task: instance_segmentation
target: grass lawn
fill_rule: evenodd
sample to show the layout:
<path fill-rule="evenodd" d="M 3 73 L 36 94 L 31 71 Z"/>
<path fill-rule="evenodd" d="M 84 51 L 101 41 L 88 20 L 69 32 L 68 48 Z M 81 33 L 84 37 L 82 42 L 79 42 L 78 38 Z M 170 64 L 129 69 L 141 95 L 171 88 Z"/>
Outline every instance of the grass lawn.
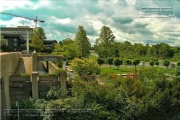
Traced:
<path fill-rule="evenodd" d="M 118 74 L 125 74 L 129 73 L 129 74 L 134 72 L 134 68 L 128 68 L 120 67 L 119 70 L 117 68 L 113 67 L 112 68 L 108 67 L 105 67 L 101 68 L 101 69 L 100 73 L 103 74 L 107 73 Z M 137 68 L 137 70 L 140 70 L 140 68 Z"/>
<path fill-rule="evenodd" d="M 101 67 L 101 69 L 100 73 L 103 74 L 108 74 L 106 73 L 115 74 L 130 74 L 134 73 L 134 67 L 128 67 L 128 68 L 121 66 L 119 69 L 119 70 L 114 66 L 110 68 L 111 67 L 105 66 L 107 67 Z M 172 70 L 168 68 L 169 69 L 163 68 L 159 68 L 153 67 L 155 69 L 157 69 L 161 71 L 164 71 L 166 74 L 175 75 L 175 70 Z M 137 72 L 143 68 L 139 66 L 136 67 L 137 71 Z M 152 67 L 144 67 L 147 68 L 152 68 Z"/>

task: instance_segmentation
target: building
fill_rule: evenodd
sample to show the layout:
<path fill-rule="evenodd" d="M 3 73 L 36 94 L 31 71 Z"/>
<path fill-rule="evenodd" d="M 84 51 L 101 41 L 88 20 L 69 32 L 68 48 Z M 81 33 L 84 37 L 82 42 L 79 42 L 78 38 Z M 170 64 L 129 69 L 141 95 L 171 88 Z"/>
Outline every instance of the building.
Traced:
<path fill-rule="evenodd" d="M 29 34 L 32 30 L 33 32 L 33 28 L 30 28 L 30 26 L 18 26 L 16 27 L 2 27 L 0 28 L 1 30 L 1 34 L 7 34 L 5 35 L 12 34 L 10 35 L 15 34 L 21 35 L 24 39 L 25 40 L 27 40 L 27 29 Z"/>
<path fill-rule="evenodd" d="M 30 32 L 34 29 L 29 27 L 30 26 L 19 26 L 17 27 L 4 27 L 0 28 L 1 32 L 0 32 L 5 39 L 7 40 L 6 45 L 7 47 L 8 45 L 8 50 L 6 51 L 18 51 L 19 47 L 24 45 L 25 43 L 26 45 L 27 35 L 27 29 L 29 34 Z M 56 40 L 43 40 L 43 44 L 47 46 L 49 48 L 54 49 L 54 43 L 58 43 L 57 42 Z M 31 40 L 29 40 L 29 43 L 31 43 Z M 28 36 L 29 37 L 31 35 L 28 35 Z"/>

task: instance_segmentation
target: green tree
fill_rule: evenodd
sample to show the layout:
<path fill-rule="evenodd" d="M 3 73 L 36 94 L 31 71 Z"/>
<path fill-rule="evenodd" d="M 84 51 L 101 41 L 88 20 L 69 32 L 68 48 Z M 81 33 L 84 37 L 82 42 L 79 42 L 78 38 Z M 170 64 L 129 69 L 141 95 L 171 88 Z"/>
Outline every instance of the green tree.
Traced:
<path fill-rule="evenodd" d="M 100 66 L 100 68 L 103 63 L 104 65 L 104 60 L 101 58 L 97 58 L 97 61 Z"/>
<path fill-rule="evenodd" d="M 8 41 L 2 36 L 4 35 L 0 35 L 0 45 L 6 45 L 6 41 Z"/>
<path fill-rule="evenodd" d="M 161 43 L 159 46 L 159 55 L 163 58 L 172 58 L 174 54 L 174 52 L 171 48 L 170 45 L 169 45 L 165 43 Z"/>
<path fill-rule="evenodd" d="M 71 66 L 74 71 L 77 72 L 80 77 L 89 76 L 89 75 L 98 74 L 100 72 L 100 68 L 96 60 L 85 58 L 82 59 L 76 58 L 71 62 Z"/>
<path fill-rule="evenodd" d="M 180 66 L 177 66 L 176 69 L 176 76 L 180 76 Z"/>
<path fill-rule="evenodd" d="M 113 58 L 111 57 L 110 56 L 107 60 L 107 61 L 110 66 L 110 68 L 113 63 Z"/>
<path fill-rule="evenodd" d="M 118 58 L 115 58 L 114 61 L 114 65 L 117 66 L 118 71 L 119 70 L 119 66 L 122 65 L 123 61 Z"/>
<path fill-rule="evenodd" d="M 153 67 L 154 65 L 154 60 L 151 60 L 149 63 L 149 65 Z"/>
<path fill-rule="evenodd" d="M 177 64 L 177 66 L 180 66 L 180 61 L 178 61 Z"/>
<path fill-rule="evenodd" d="M 102 58 L 106 58 L 112 56 L 113 49 L 112 45 L 113 45 L 115 41 L 114 42 L 115 36 L 114 37 L 113 33 L 109 27 L 105 26 L 103 26 L 100 33 L 99 38 L 96 39 L 96 44 L 95 42 L 96 48 L 97 53 L 98 51 L 99 56 L 104 57 Z"/>
<path fill-rule="evenodd" d="M 135 70 L 136 70 L 136 66 L 140 63 L 140 60 L 137 60 L 137 59 L 133 61 L 133 65 L 135 66 Z"/>
<path fill-rule="evenodd" d="M 77 57 L 77 53 L 75 41 L 70 38 L 69 38 L 62 40 L 62 44 L 61 42 L 64 51 L 63 54 L 65 56 L 69 58 L 67 59 L 75 59 L 73 58 Z"/>
<path fill-rule="evenodd" d="M 54 46 L 54 50 L 56 53 L 57 56 L 61 50 L 62 52 L 62 48 L 60 44 L 59 43 L 55 43 Z"/>
<path fill-rule="evenodd" d="M 159 61 L 155 61 L 155 64 L 158 68 L 159 64 Z"/>
<path fill-rule="evenodd" d="M 168 67 L 170 64 L 171 63 L 167 60 L 164 60 L 163 63 L 164 66 L 168 68 Z"/>
<path fill-rule="evenodd" d="M 32 45 L 36 51 L 40 51 L 44 49 L 45 49 L 45 45 L 44 45 L 42 40 L 37 36 L 33 36 L 31 39 L 32 43 L 31 42 Z"/>
<path fill-rule="evenodd" d="M 32 32 L 30 34 L 30 39 L 34 38 L 32 37 L 34 36 L 38 36 L 40 40 L 44 41 L 42 40 L 47 39 L 43 28 L 39 27 L 35 28 L 34 28 Z"/>
<path fill-rule="evenodd" d="M 86 31 L 85 31 L 83 26 L 79 26 L 78 28 L 78 32 L 76 33 L 75 42 L 77 53 L 78 57 L 87 57 L 90 53 L 91 45 L 89 41 L 89 40 L 86 35 Z"/>
<path fill-rule="evenodd" d="M 125 61 L 126 65 L 126 69 L 127 67 L 127 65 L 132 65 L 132 61 L 128 59 Z"/>

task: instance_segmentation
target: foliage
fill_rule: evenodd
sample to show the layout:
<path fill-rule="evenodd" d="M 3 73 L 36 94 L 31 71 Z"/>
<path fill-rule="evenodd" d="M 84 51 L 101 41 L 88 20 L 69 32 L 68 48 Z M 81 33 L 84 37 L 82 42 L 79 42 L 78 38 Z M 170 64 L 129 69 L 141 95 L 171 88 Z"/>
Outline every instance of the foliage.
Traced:
<path fill-rule="evenodd" d="M 107 62 L 110 66 L 110 68 L 112 64 L 113 66 L 113 58 L 111 57 L 110 56 L 107 60 Z"/>
<path fill-rule="evenodd" d="M 51 86 L 49 92 L 48 90 L 46 97 L 48 98 L 46 99 L 53 100 L 59 99 L 62 98 L 60 99 L 65 98 L 67 97 L 67 94 L 62 92 L 58 86 Z"/>
<path fill-rule="evenodd" d="M 57 59 L 56 64 L 59 68 L 62 68 L 63 66 L 63 61 L 62 60 L 58 60 Z"/>
<path fill-rule="evenodd" d="M 54 50 L 56 53 L 56 55 L 60 55 L 58 53 L 63 50 L 62 49 L 62 48 L 60 44 L 59 43 L 55 43 L 54 46 Z"/>
<path fill-rule="evenodd" d="M 96 51 L 100 57 L 106 58 L 112 56 L 113 48 L 112 46 L 115 41 L 114 42 L 115 36 L 114 37 L 113 33 L 109 27 L 105 26 L 103 26 L 100 33 L 99 38 L 96 39 L 95 48 Z"/>
<path fill-rule="evenodd" d="M 114 61 L 114 65 L 117 66 L 118 71 L 119 70 L 119 66 L 122 65 L 123 61 L 118 58 L 115 58 Z"/>
<path fill-rule="evenodd" d="M 45 38 L 46 40 L 46 36 L 43 28 L 39 27 L 38 27 L 34 29 L 33 30 L 30 34 L 30 40 L 31 38 L 31 41 L 34 36 L 38 36 L 38 37 L 42 42 Z"/>
<path fill-rule="evenodd" d="M 27 50 L 26 49 L 26 44 L 22 45 L 21 45 L 18 50 L 19 51 Z M 34 48 L 32 44 L 30 42 L 29 47 L 30 52 L 31 51 L 34 51 Z"/>
<path fill-rule="evenodd" d="M 170 59 L 174 61 L 176 61 L 180 59 L 180 48 L 178 47 L 174 47 L 169 45 L 165 43 L 156 44 L 151 46 L 148 44 L 144 45 L 140 43 L 136 43 L 132 44 L 131 42 L 127 41 L 123 42 L 113 42 L 113 43 L 110 48 L 108 52 L 109 52 L 109 56 L 108 57 L 112 56 L 113 57 L 117 55 L 121 55 L 121 58 L 126 59 L 138 59 L 142 61 L 148 61 L 154 59 L 155 62 L 157 59 L 161 60 L 166 59 Z M 103 50 L 102 47 L 98 42 L 95 42 L 99 44 L 95 44 L 94 46 L 95 52 L 98 53 L 100 57 L 103 57 L 105 48 Z"/>
<path fill-rule="evenodd" d="M 70 60 L 75 58 L 76 56 L 77 58 L 77 54 L 75 41 L 69 38 L 62 40 L 62 43 L 61 43 L 63 47 L 63 51 L 64 50 L 62 54 L 67 57 L 69 58 L 67 59 L 71 59 Z"/>
<path fill-rule="evenodd" d="M 77 58 L 76 58 L 71 62 L 71 66 L 74 71 L 78 73 L 79 76 L 91 75 L 96 74 L 100 72 L 100 69 L 97 62 L 94 60 L 86 58 L 81 59 Z"/>
<path fill-rule="evenodd" d="M 75 42 L 77 54 L 78 57 L 87 57 L 90 53 L 91 44 L 90 44 L 89 40 L 86 35 L 86 31 L 85 31 L 83 26 L 79 26 L 78 28 L 78 32 L 76 33 Z"/>
<path fill-rule="evenodd" d="M 6 41 L 8 41 L 3 37 L 4 36 L 0 34 L 0 45 L 3 46 L 1 45 L 6 45 Z"/>
<path fill-rule="evenodd" d="M 135 64 L 135 69 L 136 71 L 136 67 L 140 62 L 140 60 L 136 60 L 138 59 L 135 60 L 132 62 L 134 66 Z"/>
<path fill-rule="evenodd" d="M 126 69 L 127 67 L 127 65 L 132 65 L 132 61 L 128 59 L 125 61 L 126 65 Z"/>
<path fill-rule="evenodd" d="M 178 61 L 177 64 L 177 66 L 180 66 L 180 61 Z"/>
<path fill-rule="evenodd" d="M 104 65 L 104 60 L 101 58 L 97 58 L 97 61 L 100 66 L 100 68 L 103 63 Z"/>
<path fill-rule="evenodd" d="M 42 40 L 37 36 L 32 36 L 31 39 L 32 43 L 31 43 L 35 50 L 39 52 L 40 51 L 44 49 L 45 49 L 45 45 L 44 45 Z"/>
<path fill-rule="evenodd" d="M 48 54 L 52 53 L 52 49 L 51 48 L 47 48 L 47 47 L 39 52 L 43 53 L 47 53 Z"/>
<path fill-rule="evenodd" d="M 119 71 L 117 68 L 113 67 L 114 68 L 106 67 L 102 67 L 100 73 L 105 75 L 106 74 L 112 74 L 110 75 L 115 74 L 123 74 L 132 73 L 134 69 L 130 68 L 127 69 L 123 67 L 119 68 Z"/>
<path fill-rule="evenodd" d="M 180 76 L 180 66 L 177 66 L 176 69 L 176 76 Z"/>
<path fill-rule="evenodd" d="M 150 66 L 154 67 L 152 66 L 154 66 L 154 60 L 152 60 L 149 62 Z"/>
<path fill-rule="evenodd" d="M 150 68 L 144 68 L 139 74 L 138 79 L 128 78 L 118 77 L 120 78 L 106 80 L 102 78 L 98 79 L 103 79 L 104 83 L 99 85 L 97 81 L 89 81 L 91 80 L 86 81 L 78 79 L 75 79 L 72 86 L 71 91 L 72 96 L 67 98 L 66 94 L 63 98 L 61 92 L 59 89 L 52 89 L 49 95 L 53 98 L 46 100 L 42 100 L 44 99 L 34 101 L 30 101 L 28 108 L 38 109 L 42 109 L 45 111 L 49 109 L 55 109 L 68 111 L 70 112 L 58 113 L 54 113 L 54 115 L 50 118 L 55 120 L 59 118 L 64 119 L 91 119 L 100 120 L 98 119 L 106 120 L 110 119 L 117 120 L 132 120 L 130 119 L 139 120 L 155 120 L 153 119 L 159 120 L 163 119 L 164 120 L 174 120 L 179 118 L 180 104 L 180 98 L 179 91 L 180 87 L 179 78 L 168 80 L 168 77 L 164 73 L 166 72 L 159 68 L 154 68 L 148 67 Z M 95 112 L 91 112 L 89 111 L 85 113 L 70 113 L 71 110 L 95 110 Z M 23 105 L 21 108 L 23 109 Z"/>
<path fill-rule="evenodd" d="M 159 61 L 155 61 L 155 64 L 158 68 L 159 62 Z"/>
<path fill-rule="evenodd" d="M 167 69 L 170 64 L 170 62 L 168 60 L 164 60 L 163 63 L 163 65 L 167 67 Z"/>
<path fill-rule="evenodd" d="M 56 69 L 55 75 L 58 76 L 63 72 L 64 72 L 66 71 L 61 68 L 60 67 L 57 71 Z"/>

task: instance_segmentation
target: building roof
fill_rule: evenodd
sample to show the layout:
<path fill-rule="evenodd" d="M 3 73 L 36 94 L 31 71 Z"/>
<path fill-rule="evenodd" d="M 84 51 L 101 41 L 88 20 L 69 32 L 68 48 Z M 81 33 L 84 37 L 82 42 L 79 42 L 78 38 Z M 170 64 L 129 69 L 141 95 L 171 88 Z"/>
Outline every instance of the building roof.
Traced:
<path fill-rule="evenodd" d="M 43 43 L 57 43 L 57 41 L 55 40 L 44 40 Z"/>
<path fill-rule="evenodd" d="M 56 43 L 58 42 L 55 40 L 43 40 L 44 45 L 45 44 L 49 44 Z M 26 43 L 26 40 L 22 40 L 22 41 L 19 42 L 21 43 Z M 31 40 L 28 41 L 31 42 Z"/>
<path fill-rule="evenodd" d="M 12 34 L 2 33 L 2 36 L 6 38 L 13 38 L 11 37 L 16 38 L 18 38 L 22 40 L 25 38 L 20 34 Z"/>

